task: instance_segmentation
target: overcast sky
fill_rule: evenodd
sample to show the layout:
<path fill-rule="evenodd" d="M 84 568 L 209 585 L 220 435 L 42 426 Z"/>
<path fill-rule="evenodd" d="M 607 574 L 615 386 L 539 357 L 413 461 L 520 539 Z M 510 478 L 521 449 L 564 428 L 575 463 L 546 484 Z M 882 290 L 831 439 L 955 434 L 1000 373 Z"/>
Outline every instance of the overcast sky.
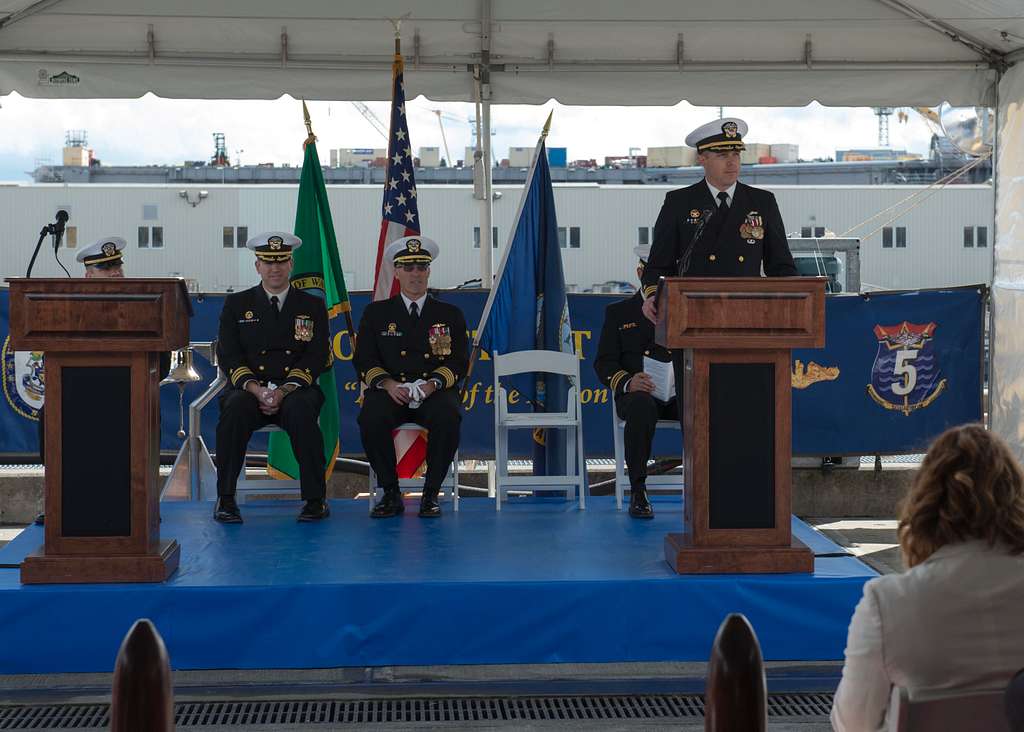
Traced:
<path fill-rule="evenodd" d="M 287 96 L 271 101 L 167 100 L 150 95 L 136 100 L 29 100 L 14 93 L 0 97 L 0 181 L 29 181 L 27 174 L 42 159 L 60 165 L 65 130 L 86 130 L 89 146 L 103 163 L 125 165 L 178 164 L 185 160 L 209 159 L 213 153 L 213 132 L 223 132 L 232 162 L 301 165 L 304 131 L 300 103 Z M 555 110 L 548 146 L 565 146 L 570 160 L 630 154 L 628 149 L 681 144 L 689 130 L 718 116 L 718 108 L 701 108 L 682 103 L 672 107 L 573 107 L 551 102 L 542 106 L 512 105 L 492 107 L 494 158 L 507 158 L 509 146 L 533 146 L 549 110 Z M 803 108 L 761 108 L 725 107 L 725 116 L 739 116 L 750 123 L 749 142 L 799 144 L 801 159 L 833 157 L 836 149 L 877 147 L 878 121 L 870 108 L 831 108 L 813 104 Z M 438 103 L 420 97 L 406 104 L 413 147 L 443 145 L 437 117 L 431 110 L 441 109 L 451 157 L 462 160 L 464 147 L 471 145 L 472 104 Z M 310 102 L 309 106 L 322 160 L 326 165 L 330 148 L 385 147 L 385 141 L 349 102 Z M 891 147 L 926 154 L 932 133 L 922 118 L 912 111 L 906 123 L 890 118 Z M 388 103 L 374 102 L 367 104 L 386 125 L 389 118 Z"/>

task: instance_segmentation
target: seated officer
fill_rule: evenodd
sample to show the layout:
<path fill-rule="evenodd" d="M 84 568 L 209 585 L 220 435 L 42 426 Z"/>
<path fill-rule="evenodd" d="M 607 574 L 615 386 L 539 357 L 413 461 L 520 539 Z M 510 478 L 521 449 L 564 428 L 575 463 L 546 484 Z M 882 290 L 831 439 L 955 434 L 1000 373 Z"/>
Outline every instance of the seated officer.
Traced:
<path fill-rule="evenodd" d="M 654 383 L 649 375 L 643 372 L 644 357 L 668 362 L 672 354 L 654 342 L 654 325 L 642 313 L 644 298 L 640 289 L 632 297 L 607 306 L 594 367 L 600 380 L 612 390 L 616 412 L 624 422 L 624 444 L 631 491 L 629 514 L 635 518 L 651 519 L 654 514 L 646 492 L 647 463 L 649 459 L 657 421 L 661 419 L 678 419 L 677 398 L 664 402 L 653 398 Z M 639 258 L 637 277 L 642 279 L 650 248 L 645 246 L 633 249 Z"/>
<path fill-rule="evenodd" d="M 405 511 L 398 482 L 392 431 L 404 422 L 414 422 L 428 428 L 427 467 L 419 513 L 420 517 L 438 517 L 441 513 L 437 498 L 441 484 L 458 447 L 461 416 L 458 383 L 468 368 L 467 332 L 464 317 L 459 308 L 428 296 L 427 289 L 431 263 L 439 251 L 435 241 L 413 235 L 392 242 L 382 256 L 393 258 L 401 294 L 367 305 L 360 322 L 354 365 L 366 387 L 358 420 L 365 453 L 385 492 L 373 511 L 373 518 L 392 517 Z"/>
<path fill-rule="evenodd" d="M 124 278 L 122 250 L 126 247 L 127 242 L 124 238 L 113 236 L 106 236 L 79 251 L 75 259 L 84 265 L 86 278 Z"/>
<path fill-rule="evenodd" d="M 322 299 L 291 287 L 292 251 L 302 245 L 299 238 L 285 232 L 266 232 L 250 239 L 246 246 L 256 254 L 255 266 L 262 283 L 227 297 L 220 318 L 217 350 L 220 365 L 231 383 L 221 396 L 216 438 L 216 454 L 218 499 L 213 518 L 223 523 L 241 523 L 242 519 L 235 498 L 237 477 L 244 464 L 247 444 L 253 432 L 269 423 L 277 424 L 288 434 L 299 468 L 301 494 L 305 503 L 297 520 L 314 521 L 327 517 L 324 450 L 318 419 L 324 398 L 316 379 L 331 363 L 327 313 Z"/>

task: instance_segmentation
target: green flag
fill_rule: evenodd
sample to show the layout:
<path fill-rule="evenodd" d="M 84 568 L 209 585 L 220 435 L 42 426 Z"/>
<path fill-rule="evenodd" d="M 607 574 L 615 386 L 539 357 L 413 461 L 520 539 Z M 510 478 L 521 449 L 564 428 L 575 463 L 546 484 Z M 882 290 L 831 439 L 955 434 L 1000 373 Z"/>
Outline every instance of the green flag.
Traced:
<path fill-rule="evenodd" d="M 294 264 L 291 279 L 291 287 L 324 297 L 330 325 L 332 364 L 333 360 L 333 336 L 338 330 L 338 316 L 346 315 L 345 322 L 350 322 L 350 302 L 341 266 L 339 252 L 320 163 L 311 129 L 305 144 L 305 153 L 299 188 L 294 233 L 304 242 L 293 254 Z M 319 419 L 326 461 L 326 476 L 330 476 L 340 450 L 339 427 L 339 402 L 334 370 L 332 366 L 319 376 L 318 383 L 325 397 Z M 288 436 L 282 432 L 270 433 L 267 470 L 271 476 L 283 479 L 298 479 L 298 467 Z M 303 103 L 308 129 L 309 118 Z"/>

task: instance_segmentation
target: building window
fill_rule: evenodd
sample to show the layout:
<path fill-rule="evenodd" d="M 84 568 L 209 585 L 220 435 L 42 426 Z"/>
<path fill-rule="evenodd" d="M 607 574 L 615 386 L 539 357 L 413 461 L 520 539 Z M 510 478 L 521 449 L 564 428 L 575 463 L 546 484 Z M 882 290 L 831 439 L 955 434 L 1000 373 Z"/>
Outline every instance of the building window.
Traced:
<path fill-rule="evenodd" d="M 648 246 L 650 242 L 650 227 L 640 226 L 642 227 L 638 227 L 638 246 Z"/>
<path fill-rule="evenodd" d="M 974 248 L 974 228 L 969 226 L 966 227 L 964 227 L 963 234 L 963 248 Z"/>
<path fill-rule="evenodd" d="M 474 249 L 480 249 L 480 227 L 474 227 L 473 232 Z M 498 246 L 498 229 L 496 226 L 492 228 L 492 248 L 496 249 Z"/>
<path fill-rule="evenodd" d="M 138 229 L 138 248 L 163 248 L 164 246 L 162 226 L 151 226 L 153 227 L 140 226 Z"/>
<path fill-rule="evenodd" d="M 223 248 L 245 248 L 248 237 L 248 230 L 247 226 L 241 226 L 237 227 L 225 226 L 222 231 L 222 244 Z"/>
<path fill-rule="evenodd" d="M 907 244 L 906 237 L 906 227 L 896 227 L 896 242 L 895 244 L 896 248 L 906 248 Z"/>
<path fill-rule="evenodd" d="M 814 227 L 814 237 L 819 238 L 823 238 L 825 235 L 825 227 Z"/>
<path fill-rule="evenodd" d="M 801 238 L 808 238 L 812 237 L 812 227 L 808 226 L 802 226 L 801 229 Z"/>
<path fill-rule="evenodd" d="M 884 227 L 882 230 L 882 248 L 893 248 L 893 227 Z"/>
<path fill-rule="evenodd" d="M 987 247 L 987 226 L 978 226 L 977 229 L 976 244 L 978 248 L 983 248 Z"/>
<path fill-rule="evenodd" d="M 580 248 L 581 243 L 580 232 L 580 227 L 576 226 L 572 227 L 558 227 L 558 239 L 560 248 Z"/>
<path fill-rule="evenodd" d="M 158 220 L 158 206 L 155 204 L 144 204 L 142 207 L 142 219 L 146 221 L 154 221 Z"/>

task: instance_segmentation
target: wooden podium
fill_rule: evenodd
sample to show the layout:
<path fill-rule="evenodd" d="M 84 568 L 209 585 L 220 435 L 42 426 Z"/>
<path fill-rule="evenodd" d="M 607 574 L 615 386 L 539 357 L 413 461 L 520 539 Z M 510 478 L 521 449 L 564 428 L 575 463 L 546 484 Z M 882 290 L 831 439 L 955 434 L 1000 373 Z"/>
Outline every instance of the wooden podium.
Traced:
<path fill-rule="evenodd" d="M 825 278 L 781 278 L 664 278 L 659 293 L 656 341 L 665 348 L 682 349 L 682 374 L 676 377 L 682 385 L 684 477 L 684 532 L 665 535 L 666 559 L 677 573 L 765 573 L 812 572 L 814 554 L 791 534 L 791 348 L 823 348 Z"/>
<path fill-rule="evenodd" d="M 27 279 L 7 279 L 10 286 L 10 340 L 16 350 L 45 351 L 45 544 L 21 563 L 22 583 L 162 582 L 178 567 L 180 548 L 175 539 L 160 540 L 158 499 L 159 439 L 159 354 L 188 345 L 191 305 L 182 279 Z"/>

